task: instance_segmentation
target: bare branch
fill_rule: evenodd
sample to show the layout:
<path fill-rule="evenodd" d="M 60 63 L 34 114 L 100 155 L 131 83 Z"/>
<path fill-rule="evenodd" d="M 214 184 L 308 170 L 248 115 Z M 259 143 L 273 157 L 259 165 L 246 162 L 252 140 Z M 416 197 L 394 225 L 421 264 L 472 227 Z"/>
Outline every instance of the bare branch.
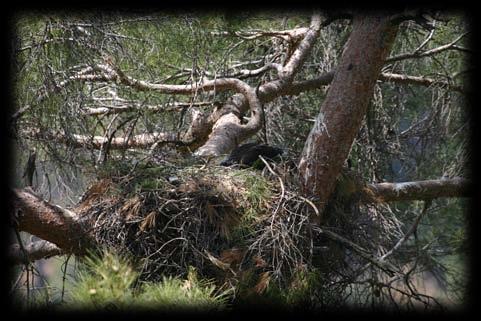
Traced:
<path fill-rule="evenodd" d="M 105 115 L 116 114 L 138 110 L 142 110 L 158 112 L 175 111 L 181 111 L 187 107 L 208 106 L 212 106 L 214 102 L 176 102 L 168 103 L 164 105 L 153 105 L 143 104 L 136 101 L 125 100 L 120 98 L 118 99 L 112 100 L 113 104 L 109 105 L 103 103 L 97 106 L 93 107 L 85 107 L 83 113 L 85 115 L 94 116 L 101 115 Z"/>
<path fill-rule="evenodd" d="M 469 33 L 464 33 L 451 42 L 445 45 L 440 46 L 423 52 L 415 51 L 411 53 L 400 54 L 400 55 L 390 57 L 386 59 L 386 63 L 398 61 L 408 59 L 415 58 L 419 58 L 432 56 L 441 52 L 448 50 L 458 50 L 465 51 L 465 48 L 461 48 L 454 45 L 458 42 L 465 36 Z"/>
<path fill-rule="evenodd" d="M 43 241 L 38 241 L 25 245 L 23 251 L 19 244 L 15 244 L 10 247 L 8 251 L 8 258 L 12 264 L 27 264 L 34 261 L 41 259 L 45 259 L 49 258 L 53 256 L 62 255 L 63 251 L 56 245 L 48 241 L 42 240 Z"/>
<path fill-rule="evenodd" d="M 345 238 L 329 230 L 323 228 L 315 227 L 312 229 L 326 236 L 330 239 L 339 243 L 347 247 L 355 252 L 360 256 L 372 264 L 378 267 L 390 275 L 393 275 L 397 269 L 391 264 L 382 260 L 377 259 L 374 255 L 371 254 L 366 250 L 357 244 L 352 242 Z"/>
<path fill-rule="evenodd" d="M 60 132 L 53 132 L 41 131 L 35 128 L 26 128 L 22 130 L 22 134 L 26 137 L 51 140 L 66 144 L 76 148 L 82 148 L 101 149 L 105 144 L 109 144 L 109 148 L 114 149 L 141 148 L 152 146 L 155 143 L 166 144 L 170 143 L 182 145 L 188 144 L 188 142 L 181 141 L 180 132 L 157 132 L 140 134 L 127 137 L 115 137 L 110 140 L 108 137 L 102 136 L 92 136 L 76 134 L 67 135 L 67 134 Z"/>
<path fill-rule="evenodd" d="M 433 199 L 443 197 L 472 197 L 471 182 L 467 179 L 456 177 L 458 178 L 447 179 L 431 180 L 417 181 L 398 183 L 386 183 L 368 184 L 362 192 L 361 190 L 363 202 L 369 203 L 372 202 L 388 202 L 414 200 L 422 200 Z"/>
<path fill-rule="evenodd" d="M 427 211 L 430 206 L 432 202 L 429 198 L 425 203 L 423 209 L 416 218 L 413 224 L 407 232 L 399 240 L 392 249 L 387 252 L 381 257 L 380 256 L 380 261 L 385 261 L 385 259 L 394 253 L 402 244 L 406 242 L 409 237 L 415 232 L 422 218 L 426 215 Z"/>
<path fill-rule="evenodd" d="M 455 85 L 446 81 L 440 81 L 435 79 L 422 76 L 416 76 L 388 73 L 382 73 L 378 76 L 380 80 L 402 84 L 410 84 L 430 87 L 434 85 L 446 86 L 450 90 L 451 90 L 463 93 L 464 89 L 460 86 Z M 335 69 L 312 79 L 294 82 L 284 90 L 275 94 L 282 95 L 296 95 L 306 91 L 319 89 L 323 86 L 329 85 L 333 78 L 335 73 Z M 264 102 L 266 98 L 273 101 L 273 92 L 268 96 L 261 95 L 261 101 Z"/>
<path fill-rule="evenodd" d="M 235 36 L 241 38 L 245 40 L 252 40 L 257 39 L 263 37 L 276 37 L 281 38 L 287 41 L 294 41 L 302 39 L 308 31 L 308 28 L 297 28 L 288 30 L 280 31 L 264 31 L 260 30 L 248 31 L 237 31 L 233 32 L 225 31 L 221 31 L 211 32 L 211 35 L 220 36 Z"/>
<path fill-rule="evenodd" d="M 315 13 L 312 18 L 310 27 L 306 34 L 283 68 L 282 72 L 280 74 L 280 78 L 284 81 L 290 83 L 299 69 L 303 64 L 305 60 L 309 54 L 313 46 L 319 35 L 319 32 L 321 28 L 321 15 Z"/>
<path fill-rule="evenodd" d="M 464 91 L 462 87 L 453 84 L 446 81 L 441 81 L 434 79 L 422 76 L 414 76 L 398 74 L 386 73 L 381 73 L 379 79 L 381 80 L 399 83 L 402 84 L 409 84 L 420 85 L 429 87 L 435 85 L 446 86 L 450 90 L 459 92 L 463 93 Z"/>
<path fill-rule="evenodd" d="M 58 93 L 59 92 L 68 85 L 76 81 L 83 82 L 92 82 L 97 81 L 104 82 L 111 81 L 115 79 L 113 73 L 89 74 L 95 70 L 105 71 L 98 66 L 94 67 L 88 67 L 83 69 L 59 83 L 54 86 L 52 90 L 45 92 L 40 94 L 36 100 L 35 104 L 25 106 L 21 108 L 16 112 L 12 115 L 10 119 L 12 122 L 17 120 L 32 108 L 36 106 L 52 94 Z"/>

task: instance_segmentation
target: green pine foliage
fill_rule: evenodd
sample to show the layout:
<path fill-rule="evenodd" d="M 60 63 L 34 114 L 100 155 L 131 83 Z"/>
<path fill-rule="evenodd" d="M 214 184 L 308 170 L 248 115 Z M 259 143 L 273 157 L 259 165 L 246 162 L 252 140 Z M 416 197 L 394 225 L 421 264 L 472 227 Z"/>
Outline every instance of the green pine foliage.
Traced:
<path fill-rule="evenodd" d="M 100 255 L 93 254 L 86 258 L 77 278 L 70 286 L 71 292 L 62 309 L 111 310 L 136 309 L 176 310 L 191 309 L 202 311 L 221 310 L 228 308 L 229 291 L 219 291 L 211 281 L 198 279 L 195 269 L 191 267 L 186 279 L 169 276 L 165 276 L 161 282 L 155 283 L 138 281 L 138 273 L 134 268 L 134 264 L 127 257 L 104 250 Z"/>

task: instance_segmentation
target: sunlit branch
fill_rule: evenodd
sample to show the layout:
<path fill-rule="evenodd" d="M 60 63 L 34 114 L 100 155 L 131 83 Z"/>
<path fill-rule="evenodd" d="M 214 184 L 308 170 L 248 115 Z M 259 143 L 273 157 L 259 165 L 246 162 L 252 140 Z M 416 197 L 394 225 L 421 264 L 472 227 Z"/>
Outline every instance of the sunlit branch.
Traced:
<path fill-rule="evenodd" d="M 425 200 L 446 197 L 472 197 L 471 182 L 470 180 L 463 178 L 455 177 L 457 178 L 432 180 L 416 181 L 397 183 L 377 183 L 369 184 L 361 191 L 363 201 L 367 203 L 372 202 L 389 202 L 398 201 L 421 200 Z"/>

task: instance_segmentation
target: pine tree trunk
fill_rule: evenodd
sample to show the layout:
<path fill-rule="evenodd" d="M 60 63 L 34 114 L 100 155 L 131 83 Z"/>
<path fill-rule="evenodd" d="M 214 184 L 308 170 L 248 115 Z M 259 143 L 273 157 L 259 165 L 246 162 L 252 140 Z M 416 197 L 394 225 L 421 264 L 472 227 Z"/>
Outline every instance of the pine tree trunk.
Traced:
<path fill-rule="evenodd" d="M 396 34 L 397 27 L 391 23 L 389 16 L 381 15 L 362 15 L 354 17 L 353 22 L 352 32 L 345 48 L 328 93 L 305 144 L 300 162 L 301 180 L 304 194 L 319 203 L 319 210 L 323 209 L 334 189 L 336 180 L 349 153 L 353 142 L 357 134 L 373 93 L 373 89 L 376 83 L 385 59 L 389 53 Z"/>

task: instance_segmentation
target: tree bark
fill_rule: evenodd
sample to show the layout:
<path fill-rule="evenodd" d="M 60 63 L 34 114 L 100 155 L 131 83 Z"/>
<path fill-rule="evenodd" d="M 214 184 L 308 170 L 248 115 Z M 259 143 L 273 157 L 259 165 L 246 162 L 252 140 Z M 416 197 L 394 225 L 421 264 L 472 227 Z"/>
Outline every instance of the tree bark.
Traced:
<path fill-rule="evenodd" d="M 459 178 L 432 180 L 417 181 L 397 183 L 388 183 L 368 184 L 361 192 L 361 197 L 365 203 L 374 202 L 388 202 L 399 201 L 422 200 L 426 200 L 444 197 L 472 197 L 472 191 L 470 187 L 471 183 L 468 179 Z"/>
<path fill-rule="evenodd" d="M 241 120 L 238 114 L 242 114 L 242 112 L 237 113 L 229 113 L 219 118 L 215 123 L 212 132 L 205 143 L 196 151 L 196 155 L 201 156 L 218 156 L 228 152 L 234 148 L 241 142 L 256 133 L 260 127 L 249 129 L 243 129 L 244 126 L 239 125 Z M 311 51 L 318 37 L 321 26 L 321 18 L 319 14 L 313 14 L 310 27 L 296 49 L 290 57 L 284 66 L 278 66 L 279 75 L 279 79 L 269 83 L 268 86 L 264 85 L 263 91 L 268 92 L 278 92 L 285 88 L 289 87 L 298 71 Z M 242 100 L 237 99 L 238 103 L 233 106 L 239 109 L 245 108 Z M 256 92 L 255 97 L 257 101 L 262 102 L 260 88 L 259 89 L 259 96 Z M 250 106 L 251 104 L 247 96 L 243 95 Z M 231 104 L 228 101 L 226 105 Z M 237 129 L 242 128 L 242 130 Z"/>
<path fill-rule="evenodd" d="M 374 86 L 379 75 L 385 59 L 388 55 L 396 34 L 397 26 L 392 25 L 388 16 L 380 15 L 363 15 L 354 17 L 352 32 L 345 48 L 328 93 L 306 142 L 299 165 L 301 178 L 302 190 L 305 195 L 317 201 L 321 212 L 334 189 L 336 180 L 349 153 L 353 142 L 357 134 L 371 98 Z"/>
<path fill-rule="evenodd" d="M 79 218 L 71 211 L 49 203 L 33 193 L 30 189 L 13 189 L 11 192 L 11 207 L 10 212 L 14 227 L 48 241 L 69 253 L 78 254 L 83 254 L 93 243 L 86 229 Z"/>

